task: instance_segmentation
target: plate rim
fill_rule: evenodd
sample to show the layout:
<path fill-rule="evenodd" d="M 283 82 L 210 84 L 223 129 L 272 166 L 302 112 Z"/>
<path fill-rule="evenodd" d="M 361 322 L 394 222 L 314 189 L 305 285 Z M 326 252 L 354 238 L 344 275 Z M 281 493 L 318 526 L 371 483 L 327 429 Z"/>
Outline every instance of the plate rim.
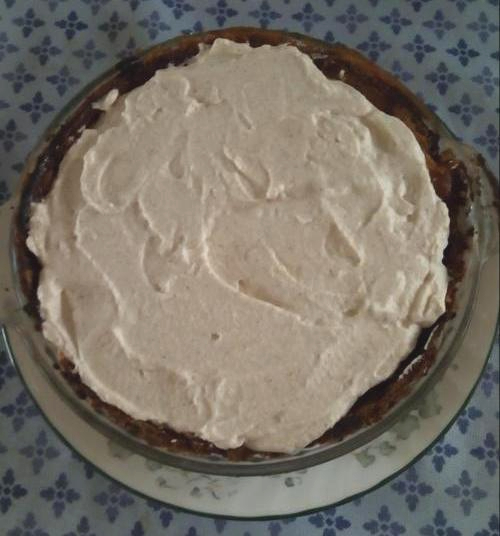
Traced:
<path fill-rule="evenodd" d="M 225 515 L 200 511 L 176 505 L 149 495 L 142 491 L 137 490 L 108 473 L 102 468 L 82 454 L 79 449 L 70 442 L 56 426 L 47 413 L 42 409 L 38 400 L 31 389 L 11 348 L 7 331 L 4 326 L 0 326 L 0 339 L 3 343 L 8 357 L 14 367 L 23 386 L 29 393 L 42 417 L 63 444 L 73 452 L 83 461 L 87 463 L 102 476 L 147 501 L 154 501 L 170 509 L 211 519 L 221 519 L 237 521 L 270 521 L 313 514 L 323 510 L 340 506 L 353 501 L 380 488 L 398 476 L 425 456 L 434 446 L 449 430 L 475 393 L 484 372 L 489 362 L 499 332 L 500 312 L 500 304 L 497 308 L 496 318 L 486 353 L 478 375 L 457 411 L 445 426 L 430 443 L 425 446 L 419 453 L 397 470 L 366 489 L 337 501 L 316 507 L 297 511 L 292 513 L 250 516 Z M 232 477 L 242 479 L 253 477 Z M 95 431 L 101 435 L 100 431 Z"/>
<path fill-rule="evenodd" d="M 480 232 L 481 239 L 478 243 L 475 236 L 467 253 L 478 257 L 471 260 L 471 265 L 468 270 L 473 270 L 475 275 L 465 308 L 465 316 L 461 319 L 456 333 L 444 355 L 433 361 L 430 370 L 415 381 L 411 392 L 389 409 L 383 418 L 376 422 L 363 427 L 339 442 L 341 448 L 344 443 L 362 441 L 362 444 L 353 445 L 349 451 L 345 446 L 341 453 L 332 454 L 331 449 L 336 445 L 327 443 L 317 452 L 311 452 L 295 460 L 280 459 L 270 460 L 262 467 L 242 464 L 235 469 L 238 473 L 225 469 L 223 463 L 215 470 L 197 469 L 195 465 L 208 463 L 179 456 L 180 464 L 175 464 L 172 460 L 172 466 L 189 471 L 231 477 L 267 476 L 271 474 L 283 474 L 290 471 L 283 468 L 289 464 L 296 464 L 295 470 L 308 469 L 342 457 L 349 452 L 367 445 L 392 428 L 397 421 L 411 409 L 419 399 L 431 390 L 453 360 L 453 354 L 460 349 L 463 339 L 467 332 L 471 317 L 476 309 L 477 293 L 480 282 L 483 259 L 481 253 L 475 250 L 484 238 Z M 284 30 L 266 29 L 248 26 L 233 26 L 220 29 L 213 29 L 189 35 L 179 35 L 139 50 L 136 55 L 116 63 L 83 86 L 63 107 L 44 130 L 28 157 L 21 173 L 19 183 L 11 201 L 15 207 L 13 215 L 16 219 L 19 208 L 19 198 L 24 190 L 24 182 L 31 174 L 46 146 L 52 142 L 54 137 L 68 119 L 71 119 L 84 101 L 87 94 L 106 84 L 111 79 L 114 72 L 131 62 L 167 48 L 175 48 L 177 43 L 185 39 L 202 36 L 224 36 L 227 31 L 241 30 L 251 34 L 252 30 L 269 34 L 282 34 L 291 40 L 290 43 L 305 41 L 328 48 L 346 47 L 341 42 L 329 43 L 301 33 Z M 431 123 L 431 129 L 438 133 L 442 141 L 456 145 L 462 152 L 471 150 L 475 156 L 481 156 L 476 149 L 460 141 L 442 120 L 432 111 L 427 109 L 421 100 L 403 84 L 402 88 L 425 112 L 424 123 Z M 26 297 L 20 283 L 17 264 L 18 260 L 14 246 L 16 225 L 11 217 L 8 252 L 11 270 L 12 287 L 19 307 L 26 303 Z M 125 440 L 135 442 L 135 438 L 128 438 L 125 430 L 115 426 L 111 419 L 103 419 L 96 427 L 111 425 L 109 432 L 105 434 L 110 439 L 115 434 Z M 136 444 L 134 454 L 145 456 L 140 450 L 145 446 Z M 393 78 L 393 83 L 399 84 L 398 80 L 387 71 L 379 66 L 383 72 Z M 489 173 L 487 166 L 478 165 L 482 172 Z M 175 459 L 178 455 L 172 451 L 165 453 Z M 462 154 L 461 159 L 464 163 L 468 162 L 468 158 Z M 49 378 L 52 384 L 59 388 L 54 378 Z M 156 460 L 169 466 L 169 461 Z M 70 403 L 76 404 L 70 393 Z M 83 404 L 80 411 L 86 411 Z"/>
<path fill-rule="evenodd" d="M 137 490 L 108 473 L 88 458 L 80 453 L 79 449 L 68 440 L 52 421 L 47 412 L 43 410 L 23 374 L 8 340 L 7 331 L 0 333 L 0 338 L 7 339 L 5 346 L 6 352 L 14 366 L 24 387 L 31 396 L 44 419 L 65 445 L 81 459 L 90 464 L 97 472 L 135 494 L 148 500 L 153 500 L 176 510 L 183 511 L 210 518 L 215 518 L 241 520 L 269 520 L 308 514 L 344 504 L 373 491 L 395 478 L 423 457 L 450 428 L 456 420 L 461 411 L 466 407 L 477 388 L 486 367 L 490 359 L 497 335 L 499 316 L 500 311 L 497 306 L 496 321 L 492 323 L 491 338 L 487 351 L 482 357 L 483 362 L 476 378 L 471 387 L 467 387 L 466 393 L 468 393 L 464 400 L 459 402 L 460 406 L 458 410 L 440 430 L 437 434 L 418 454 L 410 456 L 410 460 L 397 470 L 366 489 L 329 504 L 292 513 L 257 516 L 232 516 L 202 512 L 188 508 L 174 505 L 164 500 L 153 497 L 142 491 Z M 285 471 L 278 473 L 283 475 L 291 473 Z M 6 209 L 10 200 L 6 200 Z M 330 463 L 326 461 L 318 464 Z M 97 430 L 100 435 L 106 436 Z M 243 475 L 242 479 L 249 478 Z"/>

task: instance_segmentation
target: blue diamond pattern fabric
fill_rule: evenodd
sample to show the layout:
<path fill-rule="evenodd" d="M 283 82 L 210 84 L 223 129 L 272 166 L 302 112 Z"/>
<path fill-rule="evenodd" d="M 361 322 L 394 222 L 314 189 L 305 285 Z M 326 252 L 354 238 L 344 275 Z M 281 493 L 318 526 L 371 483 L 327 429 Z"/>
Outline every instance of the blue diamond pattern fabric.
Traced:
<path fill-rule="evenodd" d="M 339 41 L 356 48 L 396 75 L 433 108 L 458 137 L 480 149 L 493 170 L 499 169 L 499 27 L 498 0 L 235 0 L 0 0 L 0 205 L 8 201 L 26 157 L 57 111 L 89 81 L 136 50 L 180 34 L 235 25 L 249 25 L 303 32 L 330 42 Z M 65 446 L 41 416 L 3 351 L 0 347 L 0 532 L 9 536 L 88 536 L 111 534 L 138 536 L 168 534 L 187 536 L 244 535 L 336 536 L 355 535 L 494 536 L 499 534 L 498 496 L 499 488 L 499 363 L 496 343 L 475 394 L 448 432 L 415 464 L 387 484 L 352 502 L 311 514 L 268 521 L 245 521 L 214 519 L 188 514 L 140 497 L 108 480 Z"/>

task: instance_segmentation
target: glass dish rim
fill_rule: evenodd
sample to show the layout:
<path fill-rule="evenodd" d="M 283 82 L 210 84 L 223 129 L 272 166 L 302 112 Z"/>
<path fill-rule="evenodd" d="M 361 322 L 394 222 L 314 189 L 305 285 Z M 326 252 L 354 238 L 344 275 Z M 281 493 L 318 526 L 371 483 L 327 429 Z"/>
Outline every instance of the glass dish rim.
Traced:
<path fill-rule="evenodd" d="M 481 366 L 481 370 L 460 406 L 453 416 L 447 422 L 440 433 L 417 455 L 395 472 L 387 476 L 367 489 L 341 500 L 310 509 L 300 510 L 289 515 L 309 515 L 327 508 L 337 507 L 375 491 L 391 481 L 425 456 L 440 439 L 452 426 L 459 415 L 467 406 L 475 392 L 481 380 L 483 374 L 488 364 L 488 358 L 491 354 L 497 337 L 500 309 L 498 309 L 494 329 L 491 334 L 485 359 Z M 168 507 L 203 517 L 225 519 L 255 521 L 269 521 L 282 518 L 282 515 L 244 516 L 238 516 L 215 514 L 200 512 L 194 509 L 178 506 L 169 502 L 157 499 L 124 483 L 104 470 L 94 462 L 87 459 L 63 434 L 40 406 L 38 400 L 34 400 L 36 405 L 50 427 L 63 443 L 88 463 L 100 474 L 121 486 L 147 500 L 156 500 Z M 25 388 L 29 390 L 28 384 L 21 370 L 16 362 L 8 340 L 7 332 L 0 326 L 0 334 L 9 352 L 9 358 L 17 371 Z"/>
<path fill-rule="evenodd" d="M 128 449 L 150 459 L 175 467 L 203 473 L 217 474 L 229 476 L 249 476 L 266 475 L 287 472 L 313 466 L 343 455 L 360 447 L 377 437 L 389 428 L 435 385 L 441 375 L 453 360 L 456 349 L 460 346 L 475 305 L 475 297 L 480 276 L 481 252 L 476 251 L 477 257 L 471 265 L 474 269 L 471 287 L 461 321 L 452 339 L 450 348 L 443 355 L 438 357 L 427 374 L 413 383 L 411 392 L 386 413 L 381 420 L 369 426 L 364 427 L 339 442 L 327 443 L 311 448 L 311 453 L 305 449 L 299 453 L 255 461 L 241 461 L 219 460 L 209 456 L 187 455 L 183 453 L 171 452 L 148 445 L 91 408 L 89 404 L 79 399 L 67 382 L 57 371 L 42 362 L 42 357 L 34 355 L 35 362 L 41 366 L 51 383 L 63 399 L 88 422 L 114 441 L 124 445 Z M 88 93 L 98 87 L 113 76 L 120 65 L 120 62 L 87 84 L 64 106 L 45 130 L 29 157 L 22 173 L 18 193 L 22 190 L 25 177 L 29 176 L 32 166 L 50 139 L 72 114 Z M 19 283 L 16 257 L 13 245 L 13 225 L 11 225 L 9 251 L 14 290 L 19 305 L 26 301 Z M 440 134 L 441 139 L 455 143 L 458 149 L 465 148 L 435 114 L 431 114 L 435 123 L 432 128 Z M 142 57 L 154 51 L 173 47 L 186 36 L 179 36 L 141 51 L 138 57 Z M 310 41 L 324 45 L 328 44 L 300 34 L 279 31 L 292 40 Z M 34 344 L 30 351 L 39 352 Z M 14 200 L 17 206 L 18 196 Z M 26 333 L 25 338 L 32 339 Z M 483 214 L 478 210 L 479 217 Z"/>

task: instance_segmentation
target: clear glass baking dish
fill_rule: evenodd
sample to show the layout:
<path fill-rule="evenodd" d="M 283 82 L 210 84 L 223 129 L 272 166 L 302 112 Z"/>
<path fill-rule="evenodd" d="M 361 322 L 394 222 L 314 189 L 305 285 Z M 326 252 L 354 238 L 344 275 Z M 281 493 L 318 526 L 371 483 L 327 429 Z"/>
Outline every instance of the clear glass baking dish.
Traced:
<path fill-rule="evenodd" d="M 232 461 L 214 454 L 203 455 L 174 452 L 164 448 L 154 447 L 139 439 L 94 410 L 89 403 L 79 398 L 55 366 L 57 362 L 57 350 L 44 339 L 33 318 L 25 312 L 26 298 L 20 285 L 16 255 L 9 225 L 0 227 L 0 280 L 6 296 L 0 303 L 1 335 L 15 362 L 18 340 L 22 340 L 31 357 L 43 371 L 58 394 L 69 406 L 95 428 L 118 444 L 149 459 L 185 470 L 230 476 L 249 475 L 264 475 L 298 470 L 324 462 L 361 447 L 388 429 L 417 403 L 432 388 L 453 359 L 467 330 L 472 315 L 477 313 L 475 299 L 483 263 L 493 255 L 498 255 L 498 222 L 495 179 L 485 166 L 484 159 L 471 148 L 459 142 L 456 138 L 436 116 L 426 110 L 426 123 L 440 137 L 440 151 L 451 150 L 455 158 L 464 162 L 468 172 L 471 197 L 464 211 L 462 225 L 473 227 L 474 232 L 467 258 L 466 272 L 457 295 L 456 316 L 445 324 L 445 328 L 439 335 L 439 348 L 434 362 L 427 374 L 412 384 L 410 393 L 389 410 L 382 419 L 371 426 L 367 426 L 339 441 L 311 446 L 291 455 L 283 455 L 271 458 L 257 454 L 244 461 Z M 41 153 L 60 130 L 78 111 L 82 102 L 91 94 L 97 99 L 113 87 L 113 80 L 122 67 L 117 66 L 89 85 L 67 105 L 55 119 L 28 159 L 21 178 L 21 185 L 30 177 Z M 171 54 L 187 37 L 180 37 L 156 46 L 144 52 L 141 58 L 156 57 L 167 51 Z M 312 43 L 318 46 L 329 46 L 304 36 L 279 32 L 281 38 L 298 45 Z M 20 192 L 1 209 L 2 222 L 18 209 Z M 14 332 L 21 337 L 11 337 Z"/>

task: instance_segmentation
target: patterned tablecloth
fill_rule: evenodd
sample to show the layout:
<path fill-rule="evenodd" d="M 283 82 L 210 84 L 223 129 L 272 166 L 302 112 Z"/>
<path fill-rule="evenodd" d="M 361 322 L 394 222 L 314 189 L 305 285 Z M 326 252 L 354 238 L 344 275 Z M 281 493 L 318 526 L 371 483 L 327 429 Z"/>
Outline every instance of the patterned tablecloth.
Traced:
<path fill-rule="evenodd" d="M 206 0 L 0 0 L 0 205 L 9 198 L 26 155 L 55 114 L 85 83 L 134 50 L 182 33 L 239 24 L 300 31 L 329 41 L 338 40 L 356 48 L 400 77 L 413 90 L 422 95 L 459 137 L 481 149 L 493 169 L 498 170 L 498 60 L 498 0 L 312 0 Z M 5 352 L 0 350 L 0 534 L 11 536 L 100 536 L 104 534 L 140 536 L 161 534 L 188 535 L 357 535 L 491 536 L 499 534 L 498 499 L 499 452 L 498 395 L 499 372 L 497 344 L 472 400 L 446 435 L 430 452 L 400 476 L 355 502 L 300 517 L 269 521 L 234 521 L 206 518 L 164 507 L 121 489 L 73 454 L 57 437 L 39 413 L 8 360 Z"/>

